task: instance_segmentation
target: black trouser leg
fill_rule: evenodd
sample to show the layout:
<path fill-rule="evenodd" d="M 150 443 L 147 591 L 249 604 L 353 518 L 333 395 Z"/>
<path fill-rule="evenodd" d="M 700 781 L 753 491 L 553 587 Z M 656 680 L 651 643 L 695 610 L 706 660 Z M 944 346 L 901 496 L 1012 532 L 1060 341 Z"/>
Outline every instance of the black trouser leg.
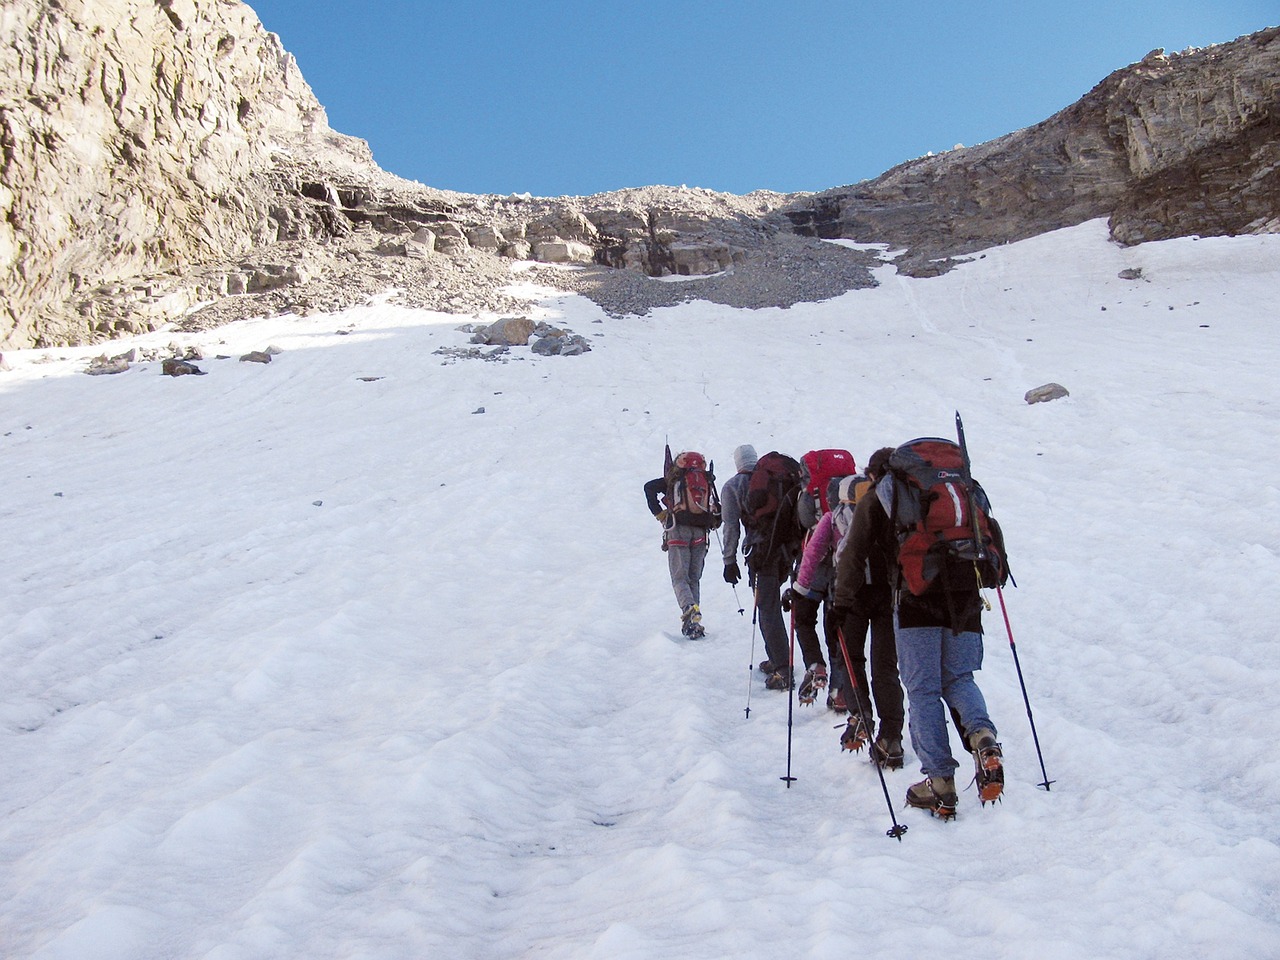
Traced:
<path fill-rule="evenodd" d="M 792 612 L 794 617 L 796 637 L 803 659 L 803 665 L 807 667 L 816 663 L 824 663 L 817 632 L 817 623 L 820 601 L 794 593 L 792 603 Z"/>
<path fill-rule="evenodd" d="M 852 671 L 851 682 L 845 686 L 845 700 L 851 714 L 855 711 L 861 716 L 869 734 L 873 731 L 873 720 L 871 706 L 871 694 L 867 679 L 865 649 L 867 632 L 871 620 L 856 606 L 845 617 L 840 627 L 840 633 L 848 654 L 849 666 Z"/>
<path fill-rule="evenodd" d="M 904 697 L 898 670 L 892 607 L 886 607 L 874 614 L 870 621 L 871 645 L 871 682 L 876 711 L 880 721 L 880 735 L 886 737 L 901 738 L 904 724 Z"/>

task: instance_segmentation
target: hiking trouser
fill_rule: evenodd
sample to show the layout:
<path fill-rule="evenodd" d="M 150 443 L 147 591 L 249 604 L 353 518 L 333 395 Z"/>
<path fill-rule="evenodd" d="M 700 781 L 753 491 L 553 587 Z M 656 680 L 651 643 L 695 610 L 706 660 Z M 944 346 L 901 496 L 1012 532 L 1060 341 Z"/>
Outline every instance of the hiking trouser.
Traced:
<path fill-rule="evenodd" d="M 790 661 L 790 647 L 786 625 L 782 614 L 780 590 L 783 574 L 777 569 L 751 572 L 751 581 L 754 591 L 754 602 L 767 659 L 777 668 L 785 672 Z"/>
<path fill-rule="evenodd" d="M 803 664 L 806 668 L 817 663 L 825 663 L 817 633 L 817 623 L 821 601 L 793 592 L 792 613 L 796 638 L 802 654 Z"/>
<path fill-rule="evenodd" d="M 700 583 L 708 550 L 706 529 L 677 524 L 667 529 L 667 555 L 672 587 L 682 613 L 691 605 L 700 603 Z"/>
<path fill-rule="evenodd" d="M 981 667 L 983 656 L 982 634 L 975 632 L 955 632 L 946 627 L 899 627 L 896 638 L 901 676 L 906 688 L 910 711 L 909 724 L 912 747 L 920 761 L 922 770 L 927 776 L 953 777 L 958 765 L 951 753 L 945 719 L 944 703 L 958 714 L 964 729 L 972 731 L 984 727 L 995 732 L 982 694 L 972 674 Z"/>
<path fill-rule="evenodd" d="M 871 716 L 872 699 L 879 719 L 879 737 L 901 738 L 904 724 L 904 702 L 898 667 L 898 655 L 895 640 L 893 607 L 887 604 L 870 607 L 858 604 L 847 611 L 838 628 L 847 648 L 856 686 L 850 684 L 844 690 L 846 705 L 858 704 L 869 734 L 873 731 Z M 868 685 L 866 649 L 868 630 L 870 634 L 871 660 L 870 682 Z"/>

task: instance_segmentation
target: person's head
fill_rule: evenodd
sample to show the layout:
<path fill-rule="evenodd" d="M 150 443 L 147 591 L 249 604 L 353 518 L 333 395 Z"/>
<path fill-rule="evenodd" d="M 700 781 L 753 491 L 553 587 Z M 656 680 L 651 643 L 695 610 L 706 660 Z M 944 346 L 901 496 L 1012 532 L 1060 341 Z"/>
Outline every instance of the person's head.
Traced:
<path fill-rule="evenodd" d="M 877 482 L 887 472 L 889 459 L 895 449 L 891 447 L 885 447 L 877 450 L 870 456 L 866 468 L 866 476 L 873 482 Z"/>
<path fill-rule="evenodd" d="M 753 446 L 748 444 L 738 446 L 734 451 L 733 456 L 735 466 L 738 472 L 743 472 L 752 470 L 758 462 L 758 458 Z"/>

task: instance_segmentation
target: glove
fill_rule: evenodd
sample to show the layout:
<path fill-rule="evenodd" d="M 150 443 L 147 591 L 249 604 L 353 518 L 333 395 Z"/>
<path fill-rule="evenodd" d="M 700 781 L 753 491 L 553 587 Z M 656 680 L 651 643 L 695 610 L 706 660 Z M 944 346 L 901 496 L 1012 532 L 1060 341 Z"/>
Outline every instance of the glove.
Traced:
<path fill-rule="evenodd" d="M 657 520 L 661 523 L 665 525 L 668 517 L 668 511 L 664 509 L 658 512 L 655 516 Z"/>
<path fill-rule="evenodd" d="M 781 609 L 785 612 L 790 612 L 792 601 L 795 595 L 790 587 L 782 592 L 780 600 Z"/>
<path fill-rule="evenodd" d="M 734 586 L 740 581 L 741 577 L 740 569 L 736 561 L 732 561 L 724 565 L 724 581 Z"/>

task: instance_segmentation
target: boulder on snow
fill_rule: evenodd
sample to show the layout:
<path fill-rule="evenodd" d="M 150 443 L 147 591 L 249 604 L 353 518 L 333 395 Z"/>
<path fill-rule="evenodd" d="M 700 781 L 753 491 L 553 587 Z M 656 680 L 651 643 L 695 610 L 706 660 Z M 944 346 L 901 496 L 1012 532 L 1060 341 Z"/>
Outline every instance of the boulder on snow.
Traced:
<path fill-rule="evenodd" d="M 1051 401 L 1069 396 L 1069 391 L 1060 384 L 1051 382 L 1028 391 L 1023 399 L 1029 404 Z"/>
<path fill-rule="evenodd" d="M 251 362 L 265 364 L 272 362 L 272 357 L 270 353 L 263 351 L 252 351 L 242 356 L 238 359 L 242 362 Z"/>
<path fill-rule="evenodd" d="M 502 346 L 527 346 L 530 336 L 535 332 L 535 323 L 527 317 L 501 318 L 485 327 L 477 329 L 471 338 L 472 343 Z"/>
<path fill-rule="evenodd" d="M 199 369 L 195 364 L 176 357 L 172 357 L 162 361 L 162 374 L 175 377 L 186 375 L 203 375 L 207 372 Z"/>

